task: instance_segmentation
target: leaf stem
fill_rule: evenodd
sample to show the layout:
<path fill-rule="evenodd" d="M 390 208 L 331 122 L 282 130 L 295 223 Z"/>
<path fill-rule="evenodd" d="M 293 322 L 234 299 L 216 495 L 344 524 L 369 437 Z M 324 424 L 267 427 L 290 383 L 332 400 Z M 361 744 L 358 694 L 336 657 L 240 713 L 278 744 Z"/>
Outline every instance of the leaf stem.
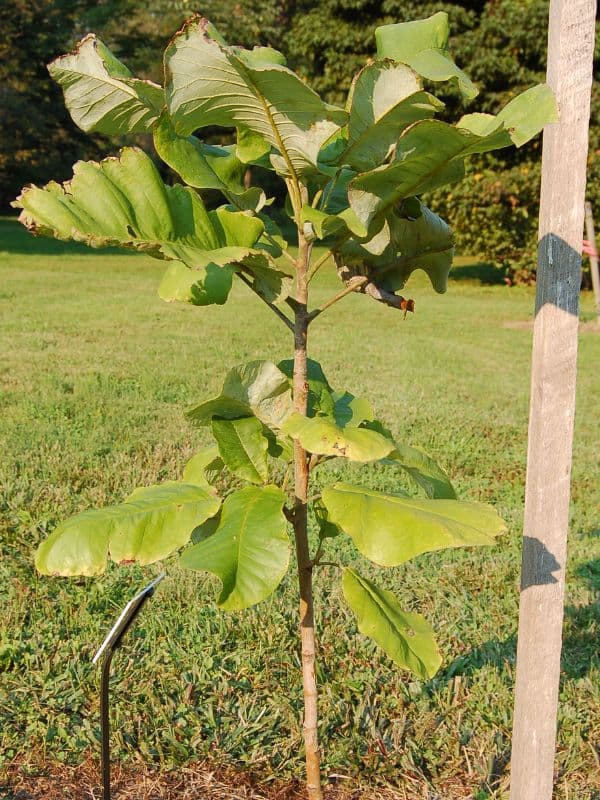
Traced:
<path fill-rule="evenodd" d="M 286 258 L 290 264 L 296 267 L 296 259 L 286 250 L 280 246 L 273 236 L 265 231 L 264 234 L 265 238 L 275 247 L 281 250 L 282 256 Z"/>
<path fill-rule="evenodd" d="M 319 258 L 311 267 L 308 273 L 307 279 L 307 283 L 311 283 L 310 282 L 321 267 L 327 260 L 333 256 L 333 250 L 329 249 L 326 253 Z"/>
<path fill-rule="evenodd" d="M 235 274 L 248 286 L 273 312 L 291 331 L 294 331 L 294 324 L 280 309 L 264 297 L 258 292 L 257 292 L 252 283 L 244 274 L 239 272 Z"/>
<path fill-rule="evenodd" d="M 357 291 L 369 281 L 368 277 L 364 276 L 356 276 L 348 280 L 348 285 L 342 290 L 320 306 L 309 313 L 308 318 L 309 324 L 318 316 L 330 307 L 349 294 Z"/>
<path fill-rule="evenodd" d="M 319 189 L 315 194 L 312 201 L 311 206 L 316 209 L 318 205 L 321 198 L 323 194 L 323 189 Z"/>

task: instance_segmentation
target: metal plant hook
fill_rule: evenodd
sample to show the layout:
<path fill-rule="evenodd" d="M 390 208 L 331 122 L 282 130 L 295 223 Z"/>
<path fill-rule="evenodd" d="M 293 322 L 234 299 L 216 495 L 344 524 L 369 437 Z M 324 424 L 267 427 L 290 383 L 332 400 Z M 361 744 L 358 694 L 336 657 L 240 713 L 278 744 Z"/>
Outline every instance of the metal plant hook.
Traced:
<path fill-rule="evenodd" d="M 147 600 L 154 594 L 157 585 L 167 575 L 163 572 L 128 602 L 94 657 L 93 664 L 97 664 L 104 653 L 101 676 L 101 696 L 100 711 L 101 733 L 101 764 L 103 788 L 103 800 L 110 800 L 111 796 L 110 781 L 110 748 L 109 689 L 110 669 L 114 651 L 120 646 L 122 638 L 129 629 Z"/>

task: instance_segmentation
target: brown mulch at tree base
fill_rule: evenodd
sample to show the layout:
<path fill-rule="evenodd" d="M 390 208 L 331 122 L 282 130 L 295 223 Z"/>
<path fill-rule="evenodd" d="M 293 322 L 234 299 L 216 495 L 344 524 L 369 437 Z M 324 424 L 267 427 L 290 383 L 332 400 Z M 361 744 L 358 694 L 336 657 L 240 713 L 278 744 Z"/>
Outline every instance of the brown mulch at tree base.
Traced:
<path fill-rule="evenodd" d="M 114 766 L 112 770 L 112 800 L 306 800 L 300 783 L 272 782 L 268 784 L 259 784 L 246 773 L 216 767 L 207 761 L 164 772 L 141 765 Z M 89 759 L 77 767 L 54 763 L 42 764 L 35 769 L 22 767 L 17 761 L 4 767 L 4 776 L 0 779 L 0 800 L 101 800 L 102 794 L 98 762 Z M 340 785 L 325 788 L 324 795 L 327 800 L 443 800 L 456 800 L 472 798 L 475 786 L 446 786 L 441 795 L 426 787 L 422 777 L 406 775 L 402 776 L 404 787 L 399 789 L 358 787 L 352 779 L 340 780 Z"/>

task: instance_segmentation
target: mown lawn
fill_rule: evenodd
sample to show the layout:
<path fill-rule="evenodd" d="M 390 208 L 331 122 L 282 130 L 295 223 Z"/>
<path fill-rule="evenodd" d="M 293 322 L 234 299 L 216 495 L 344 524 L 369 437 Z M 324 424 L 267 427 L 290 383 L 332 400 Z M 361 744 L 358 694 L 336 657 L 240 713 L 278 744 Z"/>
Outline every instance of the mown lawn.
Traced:
<path fill-rule="evenodd" d="M 11 220 L 0 221 L 0 323 L 1 359 L 0 762 L 22 761 L 22 770 L 35 769 L 41 759 L 77 761 L 98 744 L 98 675 L 90 659 L 124 601 L 158 569 L 111 568 L 100 580 L 37 578 L 31 565 L 34 548 L 59 520 L 81 509 L 121 499 L 135 486 L 179 476 L 186 460 L 205 440 L 183 417 L 185 407 L 216 392 L 228 367 L 249 359 L 289 357 L 292 345 L 283 327 L 241 286 L 225 307 L 199 309 L 161 303 L 155 291 L 163 265 L 146 257 L 94 252 L 30 238 Z M 495 549 L 433 554 L 384 573 L 383 582 L 398 593 L 406 606 L 422 611 L 436 627 L 444 656 L 443 669 L 426 684 L 392 668 L 388 660 L 360 635 L 342 603 L 335 573 L 324 568 L 318 579 L 319 671 L 325 775 L 350 787 L 392 784 L 412 797 L 506 798 L 517 616 L 519 554 L 525 473 L 531 332 L 511 324 L 532 318 L 533 291 L 454 280 L 446 296 L 435 295 L 418 274 L 408 286 L 417 312 L 410 320 L 363 297 L 350 296 L 313 324 L 310 346 L 334 385 L 368 397 L 397 437 L 425 448 L 449 470 L 462 498 L 493 502 L 509 522 L 509 532 Z M 295 586 L 288 578 L 269 602 L 243 613 L 223 616 L 211 602 L 216 584 L 168 564 L 169 576 L 114 662 L 115 745 L 121 758 L 172 765 L 209 756 L 213 763 L 250 769 L 264 781 L 302 775 L 300 728 L 301 701 Z M 597 646 L 600 584 L 599 336 L 588 330 L 581 337 L 556 797 L 567 800 L 600 798 L 600 768 L 594 747 L 600 740 L 600 672 Z M 328 471 L 344 478 L 362 472 L 368 485 L 393 489 L 401 479 L 392 470 L 336 466 Z M 337 288 L 334 275 L 316 280 L 315 302 L 324 300 Z M 360 560 L 346 542 L 333 541 L 349 561 Z M 591 317 L 592 298 L 583 297 L 583 316 Z"/>

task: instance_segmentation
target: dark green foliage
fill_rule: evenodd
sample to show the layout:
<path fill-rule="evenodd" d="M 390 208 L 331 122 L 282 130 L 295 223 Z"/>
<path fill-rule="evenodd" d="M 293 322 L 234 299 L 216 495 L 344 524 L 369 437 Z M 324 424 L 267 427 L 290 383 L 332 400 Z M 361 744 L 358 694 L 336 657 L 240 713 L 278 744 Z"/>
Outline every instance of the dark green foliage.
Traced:
<path fill-rule="evenodd" d="M 61 90 L 50 78 L 46 66 L 52 59 L 71 49 L 79 38 L 93 28 L 104 34 L 117 54 L 128 57 L 130 65 L 143 77 L 161 76 L 161 65 L 152 54 L 162 49 L 169 35 L 184 17 L 183 13 L 164 9 L 162 1 L 154 5 L 133 0 L 96 3 L 84 0 L 2 0 L 0 11 L 0 208 L 5 210 L 25 183 L 65 179 L 71 172 L 73 161 L 101 157 L 106 150 L 103 137 L 86 135 L 74 125 L 65 107 Z"/>
<path fill-rule="evenodd" d="M 379 25 L 424 18 L 438 11 L 447 11 L 450 15 L 452 48 L 454 53 L 461 33 L 472 30 L 478 21 L 475 9 L 483 7 L 483 2 L 444 3 L 395 0 L 386 0 L 382 3 L 369 0 L 327 0 L 320 2 L 313 0 L 299 0 L 286 39 L 286 52 L 292 64 L 327 101 L 337 103 L 344 102 L 353 74 L 364 65 L 366 60 L 374 56 L 375 50 L 373 31 Z M 447 87 L 437 87 L 437 94 L 445 101 L 448 95 Z M 458 98 L 457 92 L 450 89 L 450 96 Z"/>
<path fill-rule="evenodd" d="M 63 103 L 60 89 L 49 78 L 45 65 L 51 59 L 70 47 L 72 43 L 71 33 L 85 5 L 81 0 L 26 0 L 4 0 L 0 7 L 0 207 L 7 207 L 22 185 L 33 180 L 45 181 L 53 177 L 66 177 L 74 160 L 80 157 L 98 155 L 98 149 L 91 140 L 75 128 Z"/>
<path fill-rule="evenodd" d="M 541 139 L 518 150 L 513 148 L 474 159 L 467 168 L 467 177 L 449 191 L 443 188 L 427 199 L 431 207 L 446 218 L 455 232 L 458 251 L 479 257 L 500 267 L 507 283 L 529 283 L 535 281 L 536 261 L 536 241 L 538 224 Z M 466 35 L 453 39 L 457 62 L 469 64 L 469 73 L 482 92 L 469 109 L 494 113 L 516 94 L 532 83 L 544 80 L 546 60 L 548 0 L 496 0 L 487 3 L 476 27 Z M 596 80 L 593 86 L 587 197 L 600 215 L 600 89 Z M 595 77 L 600 74 L 600 47 L 596 36 Z"/>
<path fill-rule="evenodd" d="M 290 65 L 330 102 L 340 102 L 349 88 L 350 76 L 374 54 L 373 29 L 376 25 L 423 17 L 442 9 L 450 13 L 453 52 L 459 65 L 466 65 L 481 93 L 467 110 L 495 113 L 516 93 L 545 78 L 548 0 L 466 0 L 450 3 L 421 2 L 417 0 L 323 0 L 208 1 L 200 9 L 221 29 L 228 40 L 242 45 L 267 44 L 286 51 Z M 137 75 L 161 81 L 161 66 L 155 56 L 191 8 L 182 0 L 125 1 L 111 0 L 98 4 L 85 0 L 33 0 L 5 0 L 0 11 L 0 78 L 3 100 L 0 106 L 0 205 L 5 207 L 25 182 L 67 177 L 74 159 L 98 157 L 103 146 L 99 136 L 92 142 L 74 127 L 65 109 L 60 93 L 47 74 L 44 64 L 70 47 L 86 30 L 96 30 Z M 472 254 L 500 266 L 511 281 L 534 277 L 538 204 L 540 141 L 526 148 L 478 158 L 469 169 L 467 178 L 448 193 L 445 189 L 428 199 L 454 227 L 459 252 Z M 588 197 L 600 215 L 600 91 L 594 83 L 590 132 Z M 448 118 L 465 109 L 455 89 L 438 87 L 437 94 L 448 104 Z M 263 183 L 268 177 L 254 169 L 253 182 Z M 492 181 L 485 179 L 488 169 L 495 174 Z M 596 71 L 600 52 L 597 36 Z M 275 187 L 269 184 L 266 188 L 273 195 Z"/>

